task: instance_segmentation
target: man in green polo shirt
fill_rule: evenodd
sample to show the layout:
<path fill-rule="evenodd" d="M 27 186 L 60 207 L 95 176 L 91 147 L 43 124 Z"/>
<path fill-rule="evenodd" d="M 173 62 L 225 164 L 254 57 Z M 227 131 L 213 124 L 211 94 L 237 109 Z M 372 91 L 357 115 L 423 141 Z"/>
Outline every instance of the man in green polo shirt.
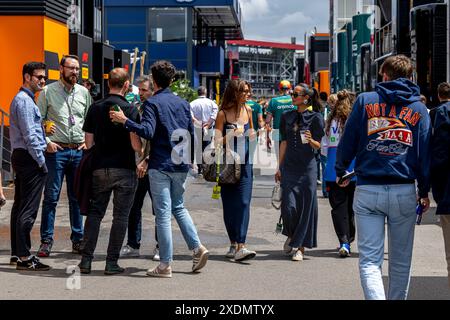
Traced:
<path fill-rule="evenodd" d="M 76 170 L 81 160 L 82 152 L 85 148 L 83 126 L 88 109 L 92 103 L 91 95 L 85 87 L 78 84 L 80 68 L 78 56 L 68 55 L 62 58 L 60 64 L 60 80 L 46 86 L 41 93 L 38 100 L 38 104 L 44 123 L 53 123 L 52 128 L 46 130 L 48 136 L 46 137 L 47 149 L 45 154 L 48 173 L 44 193 L 44 198 L 42 206 L 42 216 L 40 232 L 41 238 L 41 245 L 37 253 L 38 257 L 49 257 L 53 243 L 54 227 L 57 203 L 59 199 L 63 181 L 65 175 L 67 186 L 67 193 L 69 201 L 69 210 L 72 233 L 70 238 L 72 242 L 72 253 L 79 253 L 80 245 L 83 235 L 83 222 L 79 207 L 74 192 L 73 184 Z"/>
<path fill-rule="evenodd" d="M 280 95 L 271 99 L 268 106 L 267 111 L 266 121 L 267 139 L 267 148 L 270 150 L 272 147 L 272 142 L 269 136 L 270 132 L 273 128 L 277 130 L 273 136 L 275 144 L 275 152 L 278 159 L 280 138 L 278 131 L 280 127 L 281 117 L 283 113 L 287 111 L 295 110 L 298 108 L 293 105 L 292 98 L 290 95 L 290 91 L 292 87 L 290 82 L 286 80 L 282 80 L 279 85 Z M 274 124 L 271 126 L 272 119 Z"/>

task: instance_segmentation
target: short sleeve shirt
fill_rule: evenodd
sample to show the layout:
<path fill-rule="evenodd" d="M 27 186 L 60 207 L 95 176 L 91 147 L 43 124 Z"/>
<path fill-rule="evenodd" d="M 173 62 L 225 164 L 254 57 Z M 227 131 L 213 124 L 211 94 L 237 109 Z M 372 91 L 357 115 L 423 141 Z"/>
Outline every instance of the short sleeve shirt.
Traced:
<path fill-rule="evenodd" d="M 258 117 L 260 115 L 262 115 L 262 107 L 257 103 L 251 100 L 250 100 L 246 102 L 247 106 L 251 107 L 252 111 L 252 115 L 253 127 L 255 129 L 259 128 Z"/>
<path fill-rule="evenodd" d="M 301 139 L 300 130 L 310 130 L 313 139 L 320 142 L 324 134 L 324 123 L 323 118 L 320 113 L 307 110 L 302 113 L 295 111 L 285 112 L 282 117 L 280 130 L 281 140 L 287 142 L 287 147 L 283 165 L 284 170 L 288 172 L 296 172 L 301 174 L 305 174 L 310 170 L 311 166 L 316 166 L 315 153 L 314 149 L 308 144 L 303 144 Z"/>
<path fill-rule="evenodd" d="M 95 147 L 94 158 L 94 169 L 109 168 L 117 168 L 134 170 L 136 167 L 135 156 L 135 152 L 132 148 L 129 131 L 125 129 L 122 124 L 113 123 L 109 116 L 109 111 L 112 106 L 117 105 L 121 108 L 126 116 L 134 122 L 139 122 L 140 119 L 138 109 L 130 104 L 124 97 L 117 95 L 109 95 L 109 96 L 95 103 L 89 108 L 83 128 L 85 132 L 94 134 Z"/>
<path fill-rule="evenodd" d="M 280 127 L 281 117 L 284 112 L 293 110 L 297 110 L 297 107 L 293 105 L 292 99 L 290 96 L 286 95 L 284 96 L 276 97 L 272 98 L 267 109 L 267 113 L 271 114 L 273 117 L 273 129 L 279 129 Z"/>

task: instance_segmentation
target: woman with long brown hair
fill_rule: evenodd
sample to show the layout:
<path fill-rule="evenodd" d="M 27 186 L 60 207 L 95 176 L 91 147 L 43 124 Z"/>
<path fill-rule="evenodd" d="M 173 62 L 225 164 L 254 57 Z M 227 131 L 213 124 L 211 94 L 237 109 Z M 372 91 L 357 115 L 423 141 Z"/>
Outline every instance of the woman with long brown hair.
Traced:
<path fill-rule="evenodd" d="M 230 248 L 226 255 L 227 258 L 232 258 L 236 261 L 242 261 L 251 259 L 256 256 L 256 252 L 247 249 L 245 245 L 249 222 L 250 212 L 250 204 L 252 195 L 253 173 L 253 169 L 249 157 L 249 139 L 255 139 L 256 135 L 253 129 L 252 116 L 252 109 L 245 105 L 250 92 L 250 86 L 246 81 L 238 80 L 232 80 L 226 87 L 221 107 L 216 119 L 215 141 L 216 145 L 223 145 L 225 149 L 233 146 L 233 151 L 239 154 L 241 159 L 241 176 L 239 182 L 235 184 L 227 184 L 221 185 L 221 195 L 223 206 L 225 226 L 230 240 Z"/>
<path fill-rule="evenodd" d="M 354 241 L 355 235 L 355 227 L 353 207 L 353 200 L 356 184 L 354 178 L 349 185 L 343 188 L 337 185 L 336 180 L 335 164 L 336 160 L 336 151 L 347 120 L 350 114 L 355 98 L 355 94 L 346 90 L 338 91 L 337 100 L 326 122 L 325 136 L 323 140 L 323 151 L 327 156 L 327 161 L 325 175 L 325 179 L 329 196 L 329 201 L 332 208 L 331 214 L 335 231 L 339 241 L 339 256 L 346 257 L 350 255 L 351 251 L 350 245 Z M 353 171 L 354 161 L 347 171 Z"/>

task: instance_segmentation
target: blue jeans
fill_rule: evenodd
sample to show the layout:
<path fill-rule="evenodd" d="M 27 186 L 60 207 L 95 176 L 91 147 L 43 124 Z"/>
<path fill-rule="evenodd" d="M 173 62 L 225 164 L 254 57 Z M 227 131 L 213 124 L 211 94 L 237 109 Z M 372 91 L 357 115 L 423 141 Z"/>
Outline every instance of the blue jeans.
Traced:
<path fill-rule="evenodd" d="M 189 250 L 193 250 L 201 245 L 196 229 L 187 209 L 184 206 L 184 202 L 185 182 L 187 177 L 187 173 L 181 172 L 166 172 L 150 169 L 149 172 L 150 186 L 153 202 L 154 209 L 156 214 L 156 224 L 157 228 L 161 262 L 168 264 L 172 262 L 173 258 L 172 233 L 171 226 L 171 216 L 173 214 L 179 226 L 183 236 L 188 246 Z"/>
<path fill-rule="evenodd" d="M 414 184 L 407 184 L 403 185 L 371 185 L 357 186 L 355 196 L 353 208 L 355 213 L 358 235 L 359 265 L 361 281 L 366 300 L 382 300 L 386 299 L 382 278 L 382 267 L 384 255 L 385 220 L 387 224 L 389 263 L 389 281 L 387 298 L 391 300 L 405 300 L 408 294 L 416 215 L 415 211 L 416 203 L 416 193 Z"/>
<path fill-rule="evenodd" d="M 69 203 L 69 210 L 71 229 L 72 230 L 70 238 L 73 242 L 80 242 L 83 236 L 83 222 L 78 203 L 73 188 L 75 172 L 82 158 L 82 152 L 75 149 L 65 148 L 55 153 L 46 153 L 46 164 L 48 168 L 48 173 L 44 193 L 44 198 L 42 206 L 42 215 L 40 231 L 41 237 L 41 241 L 53 241 L 54 231 L 54 226 L 56 211 L 56 207 L 59 200 L 63 180 L 66 176 L 67 192 Z"/>

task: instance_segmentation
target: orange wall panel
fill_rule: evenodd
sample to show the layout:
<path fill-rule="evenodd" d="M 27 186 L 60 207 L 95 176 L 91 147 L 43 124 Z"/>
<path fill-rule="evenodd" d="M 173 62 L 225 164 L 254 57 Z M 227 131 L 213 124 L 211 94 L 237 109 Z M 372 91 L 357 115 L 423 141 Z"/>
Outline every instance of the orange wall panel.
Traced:
<path fill-rule="evenodd" d="M 22 68 L 25 63 L 31 61 L 44 61 L 44 17 L 36 16 L 0 16 L 0 69 L 3 73 L 0 77 L 0 108 L 9 113 L 10 104 L 13 98 L 22 84 Z"/>
<path fill-rule="evenodd" d="M 321 71 L 319 72 L 320 80 L 320 91 L 322 92 L 326 92 L 328 96 L 329 94 L 330 96 L 330 72 L 328 71 Z"/>

